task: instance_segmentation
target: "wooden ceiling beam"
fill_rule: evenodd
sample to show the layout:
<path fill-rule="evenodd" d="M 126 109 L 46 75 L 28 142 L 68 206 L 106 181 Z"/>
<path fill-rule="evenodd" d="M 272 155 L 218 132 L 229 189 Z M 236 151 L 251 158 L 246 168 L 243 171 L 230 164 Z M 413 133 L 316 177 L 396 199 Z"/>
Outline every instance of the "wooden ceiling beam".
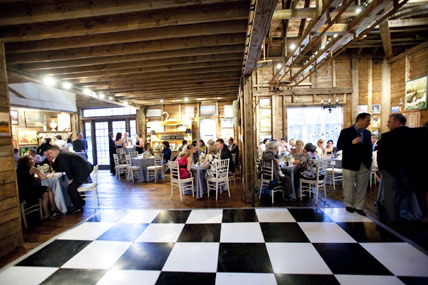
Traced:
<path fill-rule="evenodd" d="M 398 27 L 400 28 L 404 27 L 423 26 L 428 26 L 428 17 L 423 17 L 425 18 L 406 19 L 388 20 L 389 27 L 392 28 Z"/>
<path fill-rule="evenodd" d="M 117 80 L 123 80 L 140 77 L 143 79 L 154 78 L 162 78 L 170 76 L 198 76 L 202 74 L 224 73 L 227 74 L 230 72 L 237 72 L 236 66 L 224 66 L 220 67 L 200 68 L 193 68 L 190 70 L 180 70 L 172 72 L 171 71 L 163 72 L 142 72 L 137 74 L 131 75 L 125 75 L 125 74 L 110 76 L 79 78 L 69 81 L 75 84 L 79 84 L 99 82 L 103 82 Z"/>
<path fill-rule="evenodd" d="M 162 9 L 179 8 L 190 6 L 224 3 L 224 0 L 204 0 L 182 1 L 160 0 L 152 1 L 130 0 L 123 0 L 119 1 L 113 0 L 101 0 L 96 1 L 71 1 L 58 4 L 36 5 L 23 5 L 20 9 L 8 10 L 4 10 L 0 14 L 0 26 L 4 26 L 26 24 L 54 21 L 59 21 L 75 19 L 119 14 L 155 10 Z M 239 0 L 230 0 L 227 2 L 236 2 Z"/>
<path fill-rule="evenodd" d="M 103 65 L 84 66 L 80 67 L 60 68 L 45 70 L 39 72 L 59 75 L 86 72 L 114 70 L 145 67 L 169 66 L 173 65 L 182 64 L 199 63 L 242 59 L 243 55 L 242 53 L 230 53 L 232 54 L 227 54 L 209 55 L 177 58 L 167 59 L 146 60 L 142 61 L 128 62 Z"/>
<path fill-rule="evenodd" d="M 383 48 L 386 56 L 386 58 L 391 58 L 393 57 L 393 53 L 392 48 L 390 31 L 388 21 L 386 20 L 379 25 L 379 28 L 381 36 Z"/>
<path fill-rule="evenodd" d="M 207 23 L 166 27 L 110 33 L 54 39 L 48 39 L 36 41 L 20 42 L 9 43 L 4 46 L 8 54 L 30 52 L 66 49 L 96 46 L 101 46 L 124 43 L 139 42 L 155 40 L 161 40 L 177 38 L 200 36 L 204 36 L 220 34 L 241 33 L 245 33 L 247 29 L 247 23 L 244 19 L 237 21 L 233 21 L 214 23 Z"/>
<path fill-rule="evenodd" d="M 241 44 L 237 44 L 235 45 L 231 45 L 211 47 L 194 48 L 178 50 L 131 54 L 114 56 L 108 56 L 71 60 L 67 60 L 46 62 L 42 62 L 19 64 L 12 64 L 8 63 L 8 67 L 12 67 L 16 69 L 27 70 L 37 70 L 72 67 L 86 66 L 90 66 L 102 64 L 108 64 L 130 62 L 145 60 L 165 59 L 189 56 L 196 56 L 211 55 L 243 52 L 245 47 Z"/>
<path fill-rule="evenodd" d="M 195 88 L 192 90 L 176 90 L 178 89 L 173 90 L 151 91 L 129 91 L 119 92 L 113 95 L 115 98 L 120 97 L 139 97 L 143 96 L 155 98 L 166 98 L 166 97 L 178 99 L 184 99 L 183 96 L 189 96 L 199 94 L 215 94 L 238 90 L 239 88 L 239 84 L 235 86 L 228 86 L 224 87 L 220 86 L 213 87 L 209 89 L 205 88 L 198 88 L 200 89 Z"/>
<path fill-rule="evenodd" d="M 171 82 L 179 82 L 183 81 L 190 82 L 195 82 L 214 79 L 221 78 L 236 77 L 240 77 L 240 71 L 230 71 L 228 72 L 208 73 L 196 74 L 192 74 L 176 75 L 172 74 L 159 77 L 147 77 L 139 75 L 135 76 L 129 76 L 123 77 L 119 80 L 114 79 L 116 77 L 108 78 L 104 81 L 91 82 L 83 83 L 82 87 L 90 87 L 90 88 L 98 86 L 110 86 L 117 85 L 115 86 L 126 85 L 138 84 L 155 83 L 162 84 L 166 81 Z"/>
<path fill-rule="evenodd" d="M 41 40 L 52 38 L 60 38 L 127 31 L 172 26 L 191 24 L 217 22 L 248 19 L 248 5 L 244 2 L 245 5 L 231 5 L 226 7 L 218 6 L 203 6 L 185 9 L 158 10 L 127 16 L 120 15 L 116 16 L 108 17 L 81 19 L 52 23 L 44 23 L 2 27 L 0 29 L 0 37 L 5 42 L 15 42 Z"/>
<path fill-rule="evenodd" d="M 83 72 L 79 73 L 67 74 L 60 76 L 59 77 L 63 79 L 72 79 L 92 77 L 99 77 L 120 75 L 133 74 L 149 73 L 158 72 L 173 72 L 181 70 L 187 70 L 191 71 L 200 68 L 213 68 L 217 67 L 221 68 L 227 66 L 235 66 L 242 64 L 242 60 L 232 60 L 228 61 L 208 62 L 200 63 L 184 64 L 178 65 L 164 66 L 145 68 L 133 68 L 117 70 L 112 70 L 93 72 Z M 41 75 L 47 75 L 50 73 L 38 74 Z"/>
<path fill-rule="evenodd" d="M 185 97 L 191 98 L 194 97 L 208 97 L 206 98 L 213 97 L 228 96 L 237 95 L 239 88 L 237 87 L 235 88 L 219 89 L 215 89 L 210 92 L 203 90 L 198 91 L 196 90 L 191 92 L 189 91 L 177 92 L 167 93 L 163 92 L 151 93 L 146 92 L 144 93 L 139 93 L 139 95 L 129 95 L 126 93 L 120 96 L 116 96 L 115 98 L 120 99 L 131 99 L 129 100 L 136 99 L 172 99 L 178 101 L 183 101 Z"/>
<path fill-rule="evenodd" d="M 316 15 L 316 9 L 314 8 L 296 8 L 294 9 L 283 9 L 275 10 L 275 11 L 272 17 L 272 20 L 276 20 L 295 19 L 299 19 L 314 18 Z"/>
<path fill-rule="evenodd" d="M 220 45 L 226 45 L 243 44 L 245 41 L 245 35 L 241 33 L 237 34 L 232 34 L 207 36 L 191 37 L 175 39 L 152 41 L 102 46 L 62 50 L 58 51 L 49 51 L 18 54 L 14 54 L 8 55 L 6 61 L 10 64 L 25 63 L 49 61 L 73 59 L 86 58 L 104 56 L 121 55 L 133 53 L 143 53 L 163 51 L 168 51 L 181 49 L 205 47 L 210 47 Z"/>

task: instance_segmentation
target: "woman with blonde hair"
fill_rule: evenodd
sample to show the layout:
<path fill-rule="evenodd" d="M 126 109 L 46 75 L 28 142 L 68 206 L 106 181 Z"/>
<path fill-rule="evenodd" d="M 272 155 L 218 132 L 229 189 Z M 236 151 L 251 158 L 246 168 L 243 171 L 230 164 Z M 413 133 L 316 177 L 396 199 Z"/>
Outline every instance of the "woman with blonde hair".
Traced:
<path fill-rule="evenodd" d="M 317 143 L 316 151 L 320 157 L 323 153 L 324 151 L 324 143 L 325 141 L 323 139 L 319 139 Z"/>
<path fill-rule="evenodd" d="M 295 164 L 298 164 L 302 162 L 302 160 L 304 160 L 305 155 L 303 147 L 304 147 L 304 143 L 302 140 L 298 139 L 296 142 L 296 148 L 294 148 L 291 152 L 291 154 L 295 160 Z"/>
<path fill-rule="evenodd" d="M 190 144 L 185 147 L 184 151 L 182 151 L 177 159 L 177 161 L 179 168 L 180 178 L 183 179 L 190 178 L 191 176 L 191 169 L 193 158 L 193 154 L 197 152 L 197 148 Z"/>
<path fill-rule="evenodd" d="M 207 146 L 206 153 L 207 154 L 211 154 L 216 155 L 218 151 L 215 145 L 213 140 L 211 139 L 210 138 L 207 142 L 208 148 Z"/>

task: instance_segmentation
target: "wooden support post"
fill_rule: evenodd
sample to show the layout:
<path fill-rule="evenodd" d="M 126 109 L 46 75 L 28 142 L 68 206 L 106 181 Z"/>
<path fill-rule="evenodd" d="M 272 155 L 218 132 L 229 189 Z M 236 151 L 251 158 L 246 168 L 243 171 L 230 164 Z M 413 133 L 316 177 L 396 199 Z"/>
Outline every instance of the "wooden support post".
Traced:
<path fill-rule="evenodd" d="M 335 59 L 333 59 L 332 62 L 332 68 L 331 72 L 332 80 L 332 88 L 336 88 L 336 70 Z"/>
<path fill-rule="evenodd" d="M 353 123 L 358 114 L 359 94 L 359 88 L 358 83 L 359 85 L 358 72 L 358 59 L 356 58 L 352 58 L 351 70 L 352 84 L 352 88 L 353 90 L 351 96 L 351 123 Z"/>
<path fill-rule="evenodd" d="M 138 109 L 137 110 L 137 120 L 136 125 L 137 123 L 137 134 L 145 141 L 147 141 L 147 131 L 146 112 L 146 107 L 142 106 Z"/>
<path fill-rule="evenodd" d="M 8 88 L 8 82 L 5 58 L 4 42 L 0 41 L 0 112 L 2 121 L 6 120 L 9 124 L 6 127 L 10 135 L 0 136 L 0 187 L 1 191 L 0 200 L 0 258 L 22 246 L 23 242 L 22 237 L 20 210 L 19 197 L 17 189 L 16 171 L 14 161 L 12 142 L 12 135 L 10 117 L 10 104 Z"/>
<path fill-rule="evenodd" d="M 381 113 L 381 127 L 382 125 L 381 131 L 383 132 L 387 132 L 388 130 L 387 125 L 387 121 L 390 113 L 391 93 L 391 74 L 390 63 L 389 65 L 386 59 L 384 59 L 382 63 L 382 92 Z"/>
<path fill-rule="evenodd" d="M 370 114 L 372 110 L 372 92 L 373 88 L 372 83 L 372 60 L 370 57 L 368 64 L 368 88 L 367 92 L 368 96 L 368 110 Z M 372 129 L 371 124 L 369 127 L 370 131 Z"/>
<path fill-rule="evenodd" d="M 287 133 L 288 128 L 287 125 L 287 107 L 285 103 L 285 96 L 282 96 L 282 104 L 281 109 L 282 107 L 283 126 L 283 136 L 281 137 L 287 137 L 289 140 Z"/>
<path fill-rule="evenodd" d="M 248 203 L 251 203 L 253 207 L 255 206 L 256 164 L 256 147 L 254 144 L 255 138 L 255 131 L 253 111 L 253 90 L 252 85 L 251 76 L 247 76 L 242 79 L 243 85 L 243 106 L 241 106 L 243 109 L 243 159 L 245 162 L 243 166 L 245 201 Z"/>

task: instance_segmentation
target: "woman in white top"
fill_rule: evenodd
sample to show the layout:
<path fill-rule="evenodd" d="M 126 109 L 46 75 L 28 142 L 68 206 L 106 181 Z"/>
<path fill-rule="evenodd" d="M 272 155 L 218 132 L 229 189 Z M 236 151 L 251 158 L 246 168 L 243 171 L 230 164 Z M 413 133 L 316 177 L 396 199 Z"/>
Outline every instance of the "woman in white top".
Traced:
<path fill-rule="evenodd" d="M 59 150 L 67 150 L 67 143 L 63 140 L 61 135 L 57 135 L 56 137 L 56 141 L 53 143 L 56 145 L 61 149 Z"/>
<path fill-rule="evenodd" d="M 323 139 L 319 139 L 317 143 L 316 151 L 320 157 L 323 155 L 324 151 L 324 143 L 325 141 Z"/>

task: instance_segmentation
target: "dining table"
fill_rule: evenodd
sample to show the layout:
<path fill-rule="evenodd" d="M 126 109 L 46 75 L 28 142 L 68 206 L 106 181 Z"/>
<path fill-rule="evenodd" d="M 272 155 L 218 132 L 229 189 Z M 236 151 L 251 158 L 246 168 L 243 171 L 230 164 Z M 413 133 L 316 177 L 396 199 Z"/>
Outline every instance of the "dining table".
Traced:
<path fill-rule="evenodd" d="M 41 180 L 42 186 L 47 186 L 52 190 L 57 208 L 65 215 L 70 207 L 71 209 L 71 200 L 67 192 L 68 180 L 68 176 L 63 173 L 51 173 L 47 174 L 48 179 Z"/>
<path fill-rule="evenodd" d="M 194 182 L 195 194 L 196 198 L 202 198 L 205 193 L 206 195 L 207 191 L 207 183 L 206 178 L 207 168 L 204 168 L 202 164 L 200 165 L 193 165 L 191 168 L 192 174 L 194 178 Z M 189 192 L 191 195 L 190 191 Z"/>
<path fill-rule="evenodd" d="M 297 189 L 296 189 L 295 185 L 295 181 L 294 177 L 295 177 L 298 166 L 296 165 L 287 165 L 287 163 L 283 162 L 280 163 L 280 164 L 282 172 L 287 175 L 290 176 L 291 183 L 291 187 L 292 191 L 290 195 L 289 194 L 289 198 L 296 199 L 297 199 L 298 194 L 296 190 L 297 190 L 299 190 L 297 186 Z"/>
<path fill-rule="evenodd" d="M 139 166 L 140 168 L 140 176 L 138 182 L 148 182 L 154 180 L 153 176 L 149 181 L 149 178 L 147 174 L 147 167 L 150 166 L 154 166 L 155 164 L 155 158 L 153 157 L 146 157 L 138 156 L 132 158 L 132 165 L 135 166 Z M 163 180 L 164 178 L 163 172 L 162 172 L 158 174 L 158 179 Z"/>

